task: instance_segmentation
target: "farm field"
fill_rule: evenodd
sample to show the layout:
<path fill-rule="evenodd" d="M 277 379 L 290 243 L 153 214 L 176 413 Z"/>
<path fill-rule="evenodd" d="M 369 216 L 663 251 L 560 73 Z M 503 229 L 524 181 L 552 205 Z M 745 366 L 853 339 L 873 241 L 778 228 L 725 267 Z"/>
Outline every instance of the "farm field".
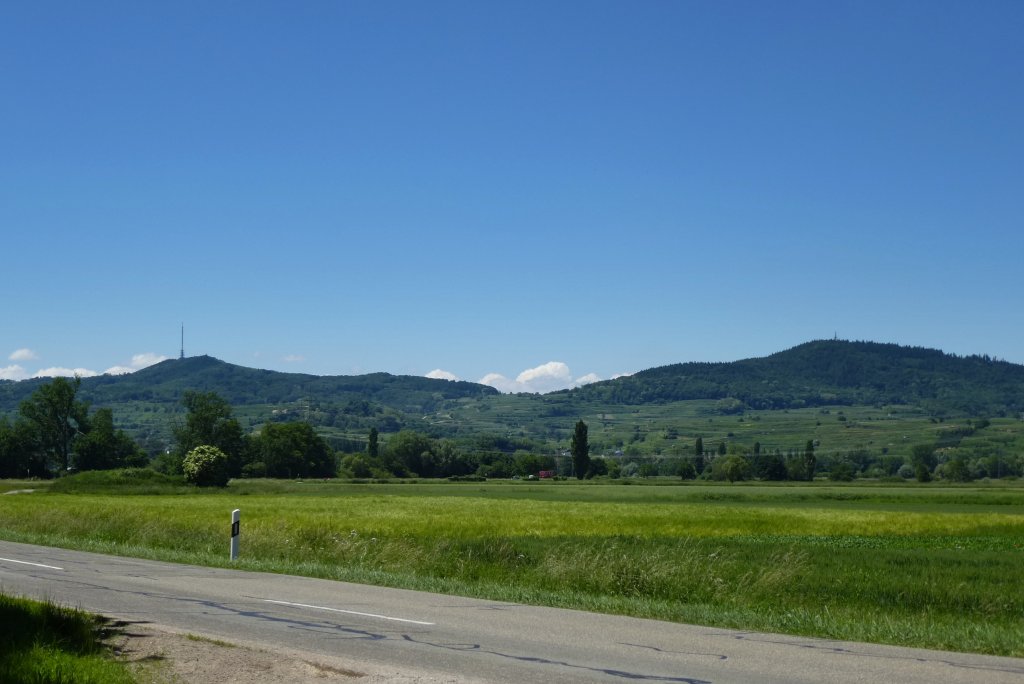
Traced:
<path fill-rule="evenodd" d="M 242 555 L 236 567 L 726 627 L 1024 657 L 1024 486 L 1012 481 L 969 485 L 679 484 L 678 480 L 631 484 L 587 482 L 373 483 L 236 480 L 224 491 L 203 491 L 167 484 L 112 485 L 69 477 L 55 483 L 0 482 L 0 491 L 37 490 L 4 495 L 0 507 L 0 537 L 10 540 L 226 567 L 230 510 L 242 509 Z"/>

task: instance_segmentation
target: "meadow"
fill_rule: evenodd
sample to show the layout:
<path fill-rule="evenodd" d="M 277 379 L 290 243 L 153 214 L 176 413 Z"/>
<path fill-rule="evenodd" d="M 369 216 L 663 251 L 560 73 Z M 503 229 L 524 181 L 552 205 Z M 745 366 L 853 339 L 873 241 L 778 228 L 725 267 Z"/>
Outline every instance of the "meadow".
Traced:
<path fill-rule="evenodd" d="M 232 508 L 242 509 L 242 553 L 236 567 L 725 627 L 1024 657 L 1024 486 L 1000 481 L 961 486 L 809 483 L 716 485 L 674 481 L 441 483 L 435 482 L 372 483 L 236 480 L 224 491 L 198 491 L 170 480 L 82 474 L 29 493 L 5 495 L 0 506 L 0 538 L 198 564 L 228 566 L 228 524 Z M 4 483 L 0 490 L 33 488 L 29 483 Z"/>

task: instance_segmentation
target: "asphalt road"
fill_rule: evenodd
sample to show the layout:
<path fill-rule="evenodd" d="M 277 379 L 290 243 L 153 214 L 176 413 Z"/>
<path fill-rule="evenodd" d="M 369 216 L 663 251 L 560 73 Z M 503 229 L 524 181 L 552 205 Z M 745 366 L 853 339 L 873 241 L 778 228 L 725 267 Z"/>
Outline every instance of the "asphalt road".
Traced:
<path fill-rule="evenodd" d="M 0 590 L 6 593 L 48 599 L 130 622 L 150 623 L 205 636 L 344 659 L 363 671 L 422 674 L 426 678 L 472 682 L 617 682 L 638 681 L 699 683 L 851 682 L 948 683 L 1024 683 L 1024 660 L 726 630 L 295 577 L 147 561 L 0 541 Z"/>

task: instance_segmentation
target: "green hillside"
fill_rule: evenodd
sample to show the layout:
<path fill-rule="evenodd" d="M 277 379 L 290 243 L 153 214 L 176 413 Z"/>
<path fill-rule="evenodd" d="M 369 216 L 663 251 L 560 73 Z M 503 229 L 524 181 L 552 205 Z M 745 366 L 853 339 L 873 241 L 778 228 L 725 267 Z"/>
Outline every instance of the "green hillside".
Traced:
<path fill-rule="evenodd" d="M 770 356 L 727 363 L 682 363 L 646 370 L 629 377 L 593 384 L 564 393 L 578 400 L 629 405 L 688 400 L 738 400 L 734 408 L 775 409 L 841 405 L 913 405 L 936 414 L 1014 416 L 1024 411 L 1024 366 L 980 356 L 959 357 L 931 349 L 865 342 L 829 340 L 810 342 Z"/>
<path fill-rule="evenodd" d="M 95 408 L 111 407 L 117 423 L 154 454 L 170 445 L 172 426 L 182 418 L 181 397 L 186 390 L 212 391 L 227 399 L 245 429 L 254 430 L 268 421 L 306 420 L 342 451 L 361 451 L 371 427 L 385 438 L 406 428 L 437 438 L 452 438 L 469 452 L 512 452 L 524 450 L 553 455 L 565 450 L 576 419 L 589 423 L 594 454 L 653 459 L 678 458 L 691 454 L 698 435 L 707 445 L 791 451 L 813 439 L 823 454 L 871 453 L 875 456 L 907 456 L 914 444 L 929 443 L 979 456 L 1015 456 L 1024 438 L 1024 366 L 979 356 L 959 357 L 933 350 L 886 344 L 829 340 L 812 342 L 763 358 L 726 363 L 683 363 L 647 370 L 632 376 L 545 395 L 503 395 L 484 385 L 381 373 L 357 376 L 318 376 L 245 368 L 205 356 L 166 361 L 130 375 L 85 378 L 80 395 Z M 0 383 L 0 414 L 11 414 L 45 379 Z M 988 429 L 977 429 L 978 419 L 984 419 Z"/>
<path fill-rule="evenodd" d="M 80 397 L 95 404 L 104 406 L 135 402 L 179 402 L 184 390 L 215 391 L 236 406 L 255 404 L 277 404 L 309 399 L 336 402 L 350 400 L 366 400 L 404 411 L 417 412 L 429 411 L 445 400 L 498 394 L 492 387 L 466 382 L 454 382 L 414 376 L 398 376 L 382 373 L 354 376 L 321 376 L 254 369 L 231 364 L 206 355 L 175 360 L 167 360 L 131 374 L 83 378 Z M 0 411 L 8 412 L 48 379 L 0 383 Z"/>
<path fill-rule="evenodd" d="M 161 450 L 170 439 L 172 425 L 185 412 L 180 402 L 185 391 L 215 392 L 227 400 L 245 425 L 251 428 L 270 420 L 306 419 L 328 434 L 339 438 L 349 434 L 364 435 L 371 426 L 388 433 L 407 427 L 419 427 L 419 417 L 439 410 L 449 401 L 475 399 L 499 394 L 493 388 L 479 384 L 382 373 L 353 376 L 320 376 L 255 369 L 232 364 L 207 356 L 164 361 L 132 374 L 83 378 L 79 397 L 96 408 L 113 408 L 118 424 L 152 451 Z M 0 382 L 0 415 L 16 413 L 19 403 L 50 379 L 36 379 L 19 382 Z"/>

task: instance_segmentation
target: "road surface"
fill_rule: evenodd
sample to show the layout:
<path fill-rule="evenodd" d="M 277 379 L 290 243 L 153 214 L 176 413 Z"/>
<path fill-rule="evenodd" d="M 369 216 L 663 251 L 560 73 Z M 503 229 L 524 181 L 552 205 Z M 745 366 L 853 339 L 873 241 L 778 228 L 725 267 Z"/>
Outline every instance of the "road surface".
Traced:
<path fill-rule="evenodd" d="M 577 682 L 784 683 L 859 682 L 1024 684 L 1024 659 L 1003 658 L 728 630 L 368 586 L 299 577 L 147 561 L 0 541 L 0 588 L 4 593 L 47 599 L 130 622 L 148 623 L 210 637 L 343 659 L 357 671 L 411 673 L 430 679 L 464 682 Z"/>

